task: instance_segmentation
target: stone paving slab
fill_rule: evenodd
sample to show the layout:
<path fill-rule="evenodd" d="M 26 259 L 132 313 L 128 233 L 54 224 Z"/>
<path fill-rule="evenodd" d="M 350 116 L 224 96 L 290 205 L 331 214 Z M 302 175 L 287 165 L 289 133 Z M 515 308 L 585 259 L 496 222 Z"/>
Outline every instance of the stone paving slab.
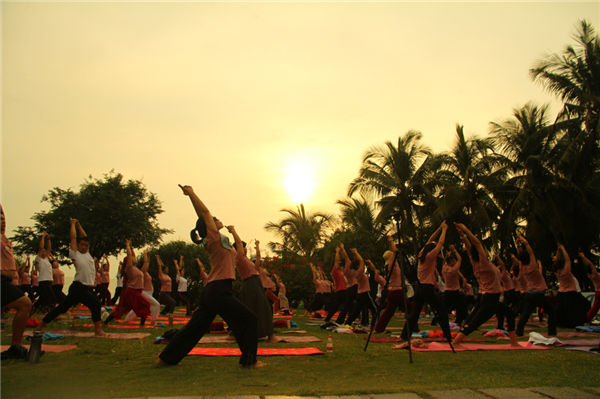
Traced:
<path fill-rule="evenodd" d="M 371 399 L 421 399 L 421 397 L 415 393 L 405 392 L 404 393 L 384 394 L 375 394 L 369 395 Z"/>
<path fill-rule="evenodd" d="M 528 390 L 546 395 L 554 399 L 598 399 L 599 396 L 577 389 L 569 387 L 536 387 L 534 388 L 528 388 Z"/>
<path fill-rule="evenodd" d="M 278 395 L 280 396 L 274 395 L 270 395 L 268 396 L 264 396 L 264 399 L 319 399 L 319 397 L 317 396 L 292 396 Z"/>
<path fill-rule="evenodd" d="M 427 394 L 431 395 L 434 399 L 489 399 L 489 397 L 479 392 L 467 389 L 459 389 L 457 390 L 447 390 L 431 391 L 427 391 Z"/>
<path fill-rule="evenodd" d="M 480 389 L 479 391 L 483 393 L 496 399 L 548 399 L 547 396 L 535 393 L 526 389 L 514 388 L 497 388 L 493 389 Z"/>

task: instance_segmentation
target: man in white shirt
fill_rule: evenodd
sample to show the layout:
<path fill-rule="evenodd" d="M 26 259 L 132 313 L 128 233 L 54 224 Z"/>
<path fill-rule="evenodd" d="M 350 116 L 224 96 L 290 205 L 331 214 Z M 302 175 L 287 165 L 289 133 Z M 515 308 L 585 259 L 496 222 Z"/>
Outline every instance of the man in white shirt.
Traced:
<path fill-rule="evenodd" d="M 39 284 L 38 288 L 40 297 L 34 304 L 34 309 L 47 312 L 57 303 L 57 300 L 52 287 L 53 277 L 52 266 L 49 257 L 51 253 L 51 243 L 50 238 L 47 232 L 43 232 L 40 242 L 37 256 L 34 260 L 34 267 L 38 272 L 38 278 Z"/>
<path fill-rule="evenodd" d="M 61 314 L 65 313 L 69 308 L 78 304 L 82 303 L 90 309 L 95 329 L 95 336 L 104 336 L 105 334 L 102 329 L 101 314 L 101 309 L 97 296 L 93 293 L 92 288 L 94 284 L 96 269 L 94 260 L 89 253 L 89 240 L 85 232 L 77 219 L 70 218 L 70 235 L 69 256 L 73 261 L 76 271 L 73 282 L 69 288 L 68 294 L 64 301 L 47 314 L 37 329 L 41 331 L 49 323 Z M 79 238 L 77 238 L 77 232 L 79 232 Z"/>

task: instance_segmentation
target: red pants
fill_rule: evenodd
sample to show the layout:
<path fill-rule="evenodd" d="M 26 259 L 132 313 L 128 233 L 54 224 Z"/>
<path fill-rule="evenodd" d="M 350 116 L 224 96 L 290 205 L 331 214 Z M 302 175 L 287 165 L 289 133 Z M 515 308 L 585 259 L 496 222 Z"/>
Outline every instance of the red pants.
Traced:
<path fill-rule="evenodd" d="M 119 319 L 131 310 L 133 310 L 138 317 L 145 318 L 150 315 L 150 304 L 147 299 L 142 296 L 142 289 L 135 289 L 127 287 L 121 297 L 118 306 L 112 314 L 114 319 Z"/>
<path fill-rule="evenodd" d="M 593 304 L 591 308 L 587 314 L 587 319 L 589 323 L 595 316 L 600 308 L 600 291 L 595 291 L 595 295 Z"/>

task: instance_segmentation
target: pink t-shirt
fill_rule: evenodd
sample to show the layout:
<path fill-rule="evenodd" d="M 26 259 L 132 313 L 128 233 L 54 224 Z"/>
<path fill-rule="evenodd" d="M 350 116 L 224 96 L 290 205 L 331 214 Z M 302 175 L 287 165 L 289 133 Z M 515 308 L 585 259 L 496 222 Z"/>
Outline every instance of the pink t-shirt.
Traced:
<path fill-rule="evenodd" d="M 334 287 L 334 291 L 337 292 L 344 290 L 347 288 L 344 273 L 336 266 L 335 265 L 332 269 L 331 273 L 333 280 Z"/>
<path fill-rule="evenodd" d="M 513 280 L 509 272 L 505 269 L 501 273 L 501 280 L 504 291 L 510 291 L 515 289 L 515 285 Z"/>
<path fill-rule="evenodd" d="M 21 285 L 30 285 L 31 283 L 31 278 L 30 274 L 26 271 L 25 270 L 21 270 L 20 273 L 20 279 Z"/>
<path fill-rule="evenodd" d="M 52 269 L 53 277 L 53 285 L 64 285 L 64 280 L 65 282 L 64 276 L 64 272 L 59 268 L 54 268 Z"/>
<path fill-rule="evenodd" d="M 358 291 L 356 292 L 360 293 L 358 294 L 370 291 L 370 287 L 369 280 L 368 276 L 363 272 L 361 272 L 357 270 L 357 275 Z"/>
<path fill-rule="evenodd" d="M 143 290 L 146 291 L 153 291 L 154 289 L 151 275 L 147 272 L 149 271 L 144 271 L 143 274 Z"/>
<path fill-rule="evenodd" d="M 498 268 L 488 259 L 479 260 L 481 261 L 473 263 L 473 267 L 474 273 L 479 283 L 481 293 L 486 294 L 496 294 L 504 292 L 501 285 L 501 277 Z"/>
<path fill-rule="evenodd" d="M 110 283 L 110 270 L 108 266 L 105 271 L 104 266 L 101 270 L 101 276 L 100 283 L 104 284 L 109 283 Z"/>
<path fill-rule="evenodd" d="M 16 275 L 16 266 L 14 258 L 12 244 L 5 235 L 3 232 L 1 235 L 1 246 L 0 250 L 1 254 L 0 261 L 0 270 L 5 271 L 13 271 Z"/>
<path fill-rule="evenodd" d="M 463 282 L 463 290 L 466 296 L 474 296 L 474 293 L 472 285 L 469 283 L 465 282 L 464 284 Z"/>
<path fill-rule="evenodd" d="M 163 273 L 159 275 L 159 279 L 161 283 L 161 287 L 160 292 L 165 292 L 170 293 L 172 289 L 172 286 L 171 279 L 168 274 Z"/>
<path fill-rule="evenodd" d="M 246 255 L 242 253 L 238 253 L 236 257 L 236 267 L 241 279 L 244 280 L 252 276 L 259 276 L 260 274 L 256 268 L 255 264 L 248 259 Z"/>
<path fill-rule="evenodd" d="M 521 274 L 523 274 L 526 281 L 526 287 L 527 291 L 541 292 L 547 290 L 547 285 L 543 276 L 538 267 L 537 263 L 533 262 L 527 265 L 521 265 Z"/>
<path fill-rule="evenodd" d="M 575 280 L 574 282 L 574 277 L 571 271 L 571 262 L 566 260 L 563 268 L 555 272 L 557 278 L 559 283 L 559 292 L 569 292 L 576 291 Z"/>
<path fill-rule="evenodd" d="M 391 274 L 388 289 L 390 291 L 402 290 L 402 275 L 401 270 L 397 263 L 395 263 Z M 384 281 L 384 286 L 385 284 L 385 279 Z"/>
<path fill-rule="evenodd" d="M 258 272 L 259 270 L 259 277 L 262 285 L 264 289 L 268 289 L 275 290 L 276 286 L 272 279 L 269 277 L 268 272 L 264 267 L 259 267 Z"/>
<path fill-rule="evenodd" d="M 139 268 L 134 265 L 127 267 L 126 273 L 127 275 L 127 287 L 134 289 L 143 289 L 144 285 L 143 272 Z"/>
<path fill-rule="evenodd" d="M 207 242 L 206 249 L 209 254 L 209 261 L 211 268 L 207 283 L 219 280 L 235 280 L 235 259 L 237 252 L 234 248 L 230 249 L 226 249 L 222 244 L 221 239 L 221 235 L 217 230 L 207 229 L 207 235 L 206 240 Z"/>
<path fill-rule="evenodd" d="M 37 274 L 32 274 L 31 276 L 32 286 L 37 287 L 39 286 L 39 278 Z"/>
<path fill-rule="evenodd" d="M 346 279 L 346 286 L 349 287 L 353 287 L 353 286 L 358 284 L 357 275 L 358 277 L 358 271 L 353 269 L 349 266 L 344 268 L 343 272 Z"/>
<path fill-rule="evenodd" d="M 458 291 L 460 288 L 460 284 L 459 279 L 458 272 L 460 268 L 460 264 L 456 262 L 453 267 L 445 263 L 442 269 L 442 274 L 444 278 L 445 282 L 445 291 Z"/>
<path fill-rule="evenodd" d="M 421 263 L 421 256 L 423 249 L 419 255 L 419 260 L 417 273 L 418 279 L 421 284 L 429 284 L 437 286 L 437 280 L 435 272 L 436 268 L 436 260 L 440 250 L 433 248 L 425 257 L 425 261 Z"/>

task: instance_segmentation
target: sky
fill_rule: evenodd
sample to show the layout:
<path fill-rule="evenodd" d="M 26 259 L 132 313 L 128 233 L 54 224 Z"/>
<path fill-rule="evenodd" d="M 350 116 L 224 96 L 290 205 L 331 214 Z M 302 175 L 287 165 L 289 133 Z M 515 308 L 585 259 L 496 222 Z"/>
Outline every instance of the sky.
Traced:
<path fill-rule="evenodd" d="M 196 219 L 189 201 L 176 185 L 189 183 L 211 211 L 226 224 L 233 224 L 244 240 L 259 239 L 262 247 L 276 238 L 264 230 L 265 223 L 282 219 L 281 208 L 294 208 L 299 200 L 289 194 L 289 186 L 312 193 L 302 200 L 307 210 L 338 214 L 337 200 L 345 198 L 349 184 L 358 174 L 363 154 L 371 147 L 385 144 L 412 129 L 423 132 L 423 142 L 436 152 L 449 151 L 454 140 L 456 123 L 464 125 L 467 136 L 487 136 L 490 121 L 503 121 L 528 102 L 549 104 L 552 116 L 560 109 L 555 97 L 529 77 L 529 69 L 547 54 L 561 52 L 572 40 L 578 20 L 587 19 L 597 30 L 600 25 L 600 2 L 284 2 L 36 2 L 2 1 L 2 151 L 0 197 L 6 213 L 8 236 L 16 226 L 32 225 L 31 215 L 48 207 L 40 199 L 53 187 L 76 189 L 90 175 L 99 178 L 111 170 L 141 181 L 162 200 L 164 212 L 159 218 L 160 226 L 175 230 L 163 240 L 186 239 Z"/>

